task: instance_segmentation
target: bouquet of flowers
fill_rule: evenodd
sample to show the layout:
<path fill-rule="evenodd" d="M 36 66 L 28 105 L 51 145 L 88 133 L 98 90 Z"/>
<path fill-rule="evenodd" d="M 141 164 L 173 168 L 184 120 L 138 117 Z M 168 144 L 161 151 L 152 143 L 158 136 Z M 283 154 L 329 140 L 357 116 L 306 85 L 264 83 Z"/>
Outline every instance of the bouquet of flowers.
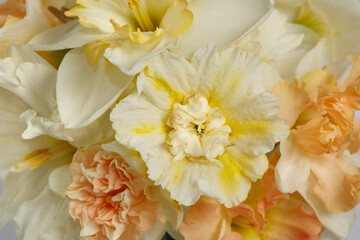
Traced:
<path fill-rule="evenodd" d="M 355 207 L 360 201 L 360 54 L 360 22 L 360 0 L 59 0 L 3 0 L 0 6 L 0 176 L 3 186 L 0 202 L 0 227 L 14 220 L 18 238 L 25 240 L 156 240 L 160 239 L 213 240 L 268 240 L 339 239 L 347 236 L 355 220 Z"/>

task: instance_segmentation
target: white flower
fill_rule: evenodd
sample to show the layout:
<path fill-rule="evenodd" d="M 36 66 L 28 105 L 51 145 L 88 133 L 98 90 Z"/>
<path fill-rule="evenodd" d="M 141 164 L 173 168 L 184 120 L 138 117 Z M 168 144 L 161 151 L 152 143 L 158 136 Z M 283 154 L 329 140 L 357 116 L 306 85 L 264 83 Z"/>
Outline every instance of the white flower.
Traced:
<path fill-rule="evenodd" d="M 27 128 L 21 136 L 25 139 L 30 139 L 42 135 L 48 135 L 58 139 L 67 141 L 75 146 L 80 147 L 86 146 L 100 140 L 110 137 L 112 134 L 111 126 L 105 116 L 94 122 L 86 128 L 78 129 L 66 129 L 60 118 L 58 113 L 55 89 L 57 78 L 57 71 L 43 59 L 27 47 L 16 45 L 11 45 L 8 49 L 5 59 L 0 59 L 0 86 L 13 92 L 25 101 L 29 106 L 20 116 L 20 120 L 27 124 Z"/>
<path fill-rule="evenodd" d="M 182 57 L 166 52 L 148 61 L 148 66 L 137 78 L 137 92 L 120 101 L 111 114 L 117 140 L 128 147 L 139 151 L 148 169 L 149 178 L 169 191 L 172 198 L 185 205 L 193 205 L 202 194 L 214 197 L 229 207 L 238 204 L 246 198 L 252 182 L 258 180 L 267 169 L 268 163 L 265 153 L 272 150 L 274 143 L 288 135 L 288 127 L 284 119 L 278 116 L 279 110 L 279 100 L 267 91 L 264 85 L 266 74 L 262 68 L 259 59 L 236 48 L 229 48 L 220 54 L 215 52 L 210 48 L 203 48 L 196 52 L 190 62 Z"/>
<path fill-rule="evenodd" d="M 262 56 L 265 63 L 273 65 L 279 72 L 282 78 L 289 79 L 294 79 L 296 68 L 301 59 L 308 51 L 308 50 L 303 41 L 304 37 L 304 33 L 298 29 L 298 26 L 289 22 L 287 16 L 276 9 L 274 9 L 269 18 L 260 26 L 244 38 L 239 41 L 236 45 L 241 47 L 246 50 Z"/>
<path fill-rule="evenodd" d="M 294 19 L 293 22 L 297 24 L 300 31 L 306 35 L 304 41 L 310 46 L 314 46 L 301 60 L 296 70 L 296 78 L 300 78 L 308 72 L 312 71 L 341 60 L 349 55 L 360 54 L 360 47 L 359 43 L 360 37 L 360 33 L 358 30 L 360 27 L 360 2 L 357 0 L 345 0 L 341 1 L 333 0 L 303 0 L 299 1 L 285 0 L 276 0 L 275 2 L 282 9 L 287 9 L 291 14 Z"/>
<path fill-rule="evenodd" d="M 94 0 L 78 1 L 78 6 L 66 13 L 70 16 L 78 16 L 80 24 L 76 20 L 64 24 L 41 33 L 28 42 L 31 48 L 42 51 L 75 48 L 69 51 L 63 60 L 59 70 L 57 94 L 60 118 L 66 127 L 71 128 L 85 127 L 104 113 L 119 97 L 136 73 L 145 67 L 147 59 L 169 48 L 176 48 L 176 52 L 182 55 L 190 56 L 196 49 L 209 43 L 215 44 L 219 49 L 230 45 L 246 34 L 265 19 L 271 10 L 271 4 L 266 0 L 200 0 L 194 1 L 178 0 L 139 0 L 135 1 L 113 0 L 100 1 Z M 120 68 L 122 72 L 132 76 L 123 75 L 113 64 Z"/>

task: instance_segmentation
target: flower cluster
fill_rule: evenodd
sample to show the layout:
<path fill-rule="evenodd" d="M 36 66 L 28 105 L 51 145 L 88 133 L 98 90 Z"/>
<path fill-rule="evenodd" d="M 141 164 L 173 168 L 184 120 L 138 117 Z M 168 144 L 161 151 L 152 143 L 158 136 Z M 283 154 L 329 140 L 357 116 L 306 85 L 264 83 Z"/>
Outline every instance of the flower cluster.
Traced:
<path fill-rule="evenodd" d="M 0 228 L 13 220 L 18 238 L 28 240 L 65 239 L 110 240 L 155 240 L 159 239 L 194 240 L 270 240 L 287 239 L 294 240 L 337 239 L 347 236 L 354 222 L 356 207 L 360 202 L 360 2 L 356 0 L 127 0 L 1 0 L 0 6 L 0 173 L 3 189 L 0 199 Z"/>

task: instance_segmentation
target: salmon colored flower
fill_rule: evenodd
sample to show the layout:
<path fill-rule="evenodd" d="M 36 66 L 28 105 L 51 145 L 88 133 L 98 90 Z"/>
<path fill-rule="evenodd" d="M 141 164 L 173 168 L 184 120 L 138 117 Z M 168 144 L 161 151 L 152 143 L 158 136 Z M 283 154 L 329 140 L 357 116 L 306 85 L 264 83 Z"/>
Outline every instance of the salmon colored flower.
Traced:
<path fill-rule="evenodd" d="M 0 27 L 4 26 L 7 21 L 9 21 L 9 23 L 18 19 L 22 19 L 25 15 L 26 14 L 25 5 L 25 0 L 8 0 L 0 5 Z"/>
<path fill-rule="evenodd" d="M 299 240 L 310 239 L 314 240 L 319 238 L 323 228 L 312 209 L 297 196 L 291 196 L 282 193 L 277 189 L 275 181 L 273 166 L 271 165 L 269 169 L 261 180 L 257 181 L 252 188 L 246 201 L 232 208 L 226 208 L 214 199 L 207 197 L 203 197 L 194 205 L 190 209 L 184 221 L 180 227 L 180 231 L 187 240 L 199 239 L 210 240 L 214 239 L 233 240 L 253 239 L 258 240 L 264 239 L 269 240 L 282 239 Z"/>
<path fill-rule="evenodd" d="M 357 152 L 359 148 L 359 138 L 358 131 L 360 122 L 354 119 L 355 111 L 360 109 L 360 57 L 349 57 L 347 61 L 329 67 L 323 70 L 318 70 L 305 74 L 299 81 L 295 80 L 290 84 L 284 81 L 278 84 L 272 91 L 282 100 L 281 115 L 287 119 L 293 127 L 289 136 L 286 140 L 281 142 L 280 149 L 282 155 L 276 168 L 277 182 L 280 190 L 287 193 L 299 191 L 314 209 L 322 222 L 327 227 L 339 236 L 345 237 L 350 229 L 353 219 L 351 211 L 360 201 L 360 169 L 352 164 L 352 160 L 344 155 L 346 149 L 352 154 Z M 340 217 L 342 224 L 338 224 Z"/>
<path fill-rule="evenodd" d="M 77 152 L 71 165 L 72 182 L 67 189 L 66 194 L 69 199 L 69 211 L 71 216 L 75 219 L 79 220 L 83 229 L 80 234 L 81 237 L 87 239 L 98 239 L 127 240 L 138 239 L 143 232 L 149 231 L 157 219 L 164 221 L 164 217 L 158 213 L 160 206 L 160 202 L 152 199 L 149 192 L 148 183 L 142 175 L 137 171 L 128 166 L 126 162 L 118 154 L 105 151 L 99 146 L 93 146 Z"/>

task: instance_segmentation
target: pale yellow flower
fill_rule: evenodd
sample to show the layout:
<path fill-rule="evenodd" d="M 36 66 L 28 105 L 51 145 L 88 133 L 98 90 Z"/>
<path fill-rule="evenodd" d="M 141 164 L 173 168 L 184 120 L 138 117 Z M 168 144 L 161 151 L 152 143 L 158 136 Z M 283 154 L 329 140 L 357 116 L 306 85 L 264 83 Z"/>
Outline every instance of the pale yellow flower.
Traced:
<path fill-rule="evenodd" d="M 227 206 L 234 206 L 245 199 L 253 181 L 260 179 L 269 166 L 265 153 L 271 150 L 276 142 L 288 135 L 288 125 L 278 114 L 279 101 L 275 96 L 266 91 L 264 84 L 267 74 L 261 67 L 261 60 L 236 48 L 230 48 L 219 54 L 209 47 L 198 50 L 190 62 L 184 58 L 170 53 L 164 53 L 150 60 L 147 67 L 137 78 L 137 87 L 138 93 L 134 93 L 119 102 L 110 115 L 114 123 L 113 128 L 117 131 L 116 138 L 120 143 L 139 151 L 147 167 L 150 179 L 170 192 L 172 198 L 185 205 L 193 205 L 201 195 L 213 196 Z"/>

